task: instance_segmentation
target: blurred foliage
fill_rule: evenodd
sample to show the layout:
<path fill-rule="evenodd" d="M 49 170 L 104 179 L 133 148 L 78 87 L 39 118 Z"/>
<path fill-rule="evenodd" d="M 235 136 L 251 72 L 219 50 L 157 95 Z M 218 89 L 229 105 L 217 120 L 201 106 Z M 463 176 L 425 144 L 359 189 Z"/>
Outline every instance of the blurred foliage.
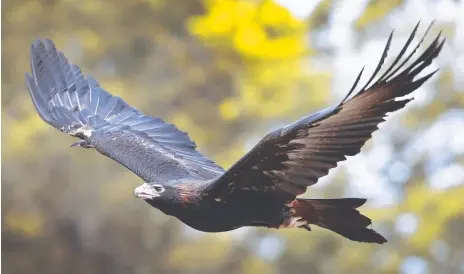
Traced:
<path fill-rule="evenodd" d="M 91 150 L 67 148 L 72 139 L 51 128 L 39 119 L 30 101 L 23 78 L 28 68 L 28 47 L 35 37 L 51 37 L 72 62 L 80 65 L 85 73 L 92 74 L 104 88 L 150 115 L 163 117 L 191 135 L 201 150 L 226 168 L 241 157 L 249 146 L 271 128 L 287 123 L 340 99 L 330 93 L 333 79 L 333 67 L 318 65 L 315 59 L 330 63 L 326 53 L 315 46 L 313 33 L 326 32 L 337 1 L 321 0 L 308 18 L 297 18 L 290 11 L 273 1 L 206 0 L 202 1 L 162 0 L 111 1 L 33 0 L 7 0 L 2 2 L 2 130 L 2 270 L 6 273 L 313 273 L 397 273 L 407 257 L 417 256 L 426 261 L 430 273 L 456 273 L 462 269 L 464 219 L 463 186 L 437 190 L 427 184 L 427 159 L 434 156 L 414 152 L 418 159 L 410 164 L 411 173 L 409 182 L 396 186 L 400 199 L 394 206 L 362 209 L 375 220 L 374 226 L 390 240 L 383 246 L 354 243 L 321 229 L 312 231 L 251 229 L 231 233 L 207 234 L 186 229 L 179 221 L 163 215 L 132 196 L 133 189 L 141 180 L 121 166 Z M 464 102 L 462 86 L 455 85 L 457 77 L 449 65 L 439 63 L 443 68 L 439 78 L 429 90 L 434 99 L 422 106 L 408 109 L 401 114 L 399 128 L 390 128 L 390 141 L 395 157 L 401 160 L 416 133 L 424 132 L 451 109 L 462 109 Z M 362 37 L 373 36 L 369 29 L 408 1 L 370 1 L 351 26 Z M 311 197 L 344 197 L 348 187 L 345 172 L 337 172 L 328 186 L 310 190 Z M 399 219 L 406 214 L 416 217 L 417 228 L 406 234 L 398 230 Z M 447 36 L 453 37 L 457 31 L 452 23 L 442 25 Z M 464 164 L 463 154 L 456 154 L 447 164 Z M 265 245 L 269 236 L 284 246 Z M 373 66 L 374 60 L 364 60 Z M 448 49 L 456 47 L 451 41 Z"/>
<path fill-rule="evenodd" d="M 382 20 L 387 15 L 395 8 L 400 8 L 401 4 L 403 4 L 404 0 L 397 0 L 383 1 L 376 0 L 372 1 L 369 1 L 363 13 L 356 22 L 356 27 L 363 27 L 371 23 Z"/>

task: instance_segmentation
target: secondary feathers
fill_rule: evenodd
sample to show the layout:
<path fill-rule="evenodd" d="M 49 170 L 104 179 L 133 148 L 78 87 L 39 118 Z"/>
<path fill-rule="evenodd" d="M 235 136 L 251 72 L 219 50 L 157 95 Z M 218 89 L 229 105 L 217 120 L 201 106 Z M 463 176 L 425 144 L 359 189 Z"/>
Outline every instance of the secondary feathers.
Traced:
<path fill-rule="evenodd" d="M 36 110 L 42 119 L 54 127 L 68 134 L 83 139 L 73 145 L 88 147 L 93 147 L 103 154 L 119 162 L 148 182 L 167 182 L 182 178 L 213 179 L 224 171 L 196 150 L 196 145 L 185 133 L 177 129 L 174 125 L 167 123 L 161 119 L 145 115 L 138 110 L 130 106 L 119 97 L 113 96 L 103 89 L 95 79 L 90 76 L 84 76 L 78 66 L 70 63 L 64 55 L 58 51 L 51 40 L 46 39 L 36 41 L 31 47 L 31 63 L 32 75 L 26 72 L 26 82 Z"/>
<path fill-rule="evenodd" d="M 371 228 L 371 220 L 356 209 L 367 200 L 354 198 L 340 199 L 304 199 L 296 198 L 348 156 L 356 155 L 389 113 L 403 108 L 411 99 L 399 99 L 413 92 L 437 72 L 431 71 L 421 77 L 417 76 L 426 69 L 439 54 L 445 42 L 439 33 L 422 54 L 409 63 L 429 32 L 431 24 L 416 46 L 407 54 L 418 28 L 417 24 L 399 53 L 390 65 L 381 73 L 394 33 L 389 36 L 385 48 L 373 73 L 361 88 L 357 88 L 362 75 L 362 70 L 344 99 L 337 105 L 324 109 L 268 134 L 252 149 L 226 171 L 196 150 L 196 146 L 186 133 L 159 118 L 148 116 L 103 89 L 93 77 L 83 75 L 78 66 L 71 64 L 63 54 L 57 50 L 51 40 L 37 40 L 31 47 L 31 74 L 26 73 L 26 82 L 34 105 L 39 115 L 44 121 L 63 132 L 82 139 L 72 145 L 94 149 L 125 166 L 147 182 L 134 190 L 134 194 L 166 214 L 175 216 L 191 227 L 208 232 L 216 232 L 232 230 L 242 226 L 261 226 L 273 228 L 299 227 L 311 230 L 310 225 L 316 225 L 333 231 L 351 240 L 363 242 L 383 243 L 387 240 Z"/>
<path fill-rule="evenodd" d="M 431 72 L 422 77 L 416 78 L 438 55 L 444 43 L 440 32 L 425 51 L 408 66 L 406 64 L 417 50 L 430 29 L 431 24 L 420 41 L 410 54 L 405 55 L 417 31 L 419 24 L 417 24 L 397 57 L 379 78 L 378 75 L 386 58 L 392 40 L 393 32 L 389 37 L 376 69 L 365 85 L 352 96 L 361 76 L 363 69 L 359 74 L 353 86 L 340 104 L 323 110 L 303 118 L 293 123 L 268 134 L 249 152 L 217 180 L 210 190 L 225 200 L 235 193 L 243 191 L 261 191 L 287 202 L 294 200 L 296 196 L 304 193 L 307 187 L 316 183 L 341 161 L 345 160 L 347 156 L 357 155 L 366 141 L 370 139 L 373 132 L 378 129 L 378 124 L 385 121 L 386 114 L 400 109 L 413 99 L 396 99 L 411 93 L 418 88 L 433 75 L 436 71 Z M 398 65 L 400 59 L 404 60 Z"/>

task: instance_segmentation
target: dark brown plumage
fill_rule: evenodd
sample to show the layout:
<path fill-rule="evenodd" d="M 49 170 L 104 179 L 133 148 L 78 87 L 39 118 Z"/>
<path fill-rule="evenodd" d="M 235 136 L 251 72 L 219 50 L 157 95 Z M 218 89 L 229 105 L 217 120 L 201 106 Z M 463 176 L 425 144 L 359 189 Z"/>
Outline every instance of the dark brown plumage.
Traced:
<path fill-rule="evenodd" d="M 393 33 L 389 37 L 384 51 L 377 67 L 367 83 L 351 98 L 350 97 L 355 89 L 362 74 L 362 69 L 353 86 L 343 101 L 338 105 L 318 112 L 268 134 L 254 148 L 223 175 L 218 181 L 222 181 L 230 187 L 221 189 L 231 192 L 240 187 L 244 188 L 253 186 L 264 190 L 268 187 L 275 187 L 275 194 L 285 201 L 291 201 L 298 195 L 303 194 L 307 187 L 317 183 L 318 179 L 326 175 L 331 168 L 336 167 L 338 162 L 345 160 L 347 156 L 357 155 L 364 144 L 378 128 L 378 124 L 385 121 L 386 114 L 400 109 L 413 99 L 395 99 L 409 94 L 418 88 L 436 72 L 436 70 L 418 79 L 413 80 L 439 53 L 444 43 L 439 34 L 424 53 L 398 75 L 394 74 L 404 66 L 418 48 L 419 43 L 415 48 L 396 69 L 395 66 L 408 48 L 417 30 L 417 24 L 400 53 L 392 64 L 378 80 L 370 84 L 377 75 L 387 56 Z M 222 184 L 218 182 L 213 188 L 219 189 Z M 429 26 L 421 42 L 429 31 Z M 228 180 L 234 181 L 232 185 Z"/>
<path fill-rule="evenodd" d="M 57 51 L 51 40 L 39 41 L 33 44 L 31 51 L 32 75 L 26 74 L 27 83 L 34 104 L 41 118 L 54 127 L 68 134 L 83 139 L 73 145 L 95 149 L 130 169 L 146 182 L 135 190 L 135 195 L 165 213 L 176 217 L 191 227 L 208 232 L 228 231 L 243 226 L 261 226 L 273 228 L 298 227 L 310 230 L 312 224 L 331 230 L 351 240 L 363 242 L 384 243 L 386 239 L 369 227 L 372 221 L 357 210 L 367 200 L 354 198 L 340 199 L 302 199 L 296 198 L 348 156 L 356 155 L 389 113 L 402 108 L 413 99 L 396 99 L 414 92 L 437 71 L 430 72 L 423 77 L 417 77 L 438 55 L 444 42 L 439 34 L 419 57 L 407 65 L 429 31 L 431 24 L 419 43 L 410 53 L 406 54 L 418 28 L 417 24 L 401 51 L 388 68 L 379 76 L 392 40 L 392 34 L 388 39 L 385 49 L 373 74 L 362 88 L 355 91 L 362 74 L 362 69 L 353 86 L 341 103 L 308 116 L 268 134 L 250 151 L 226 172 L 197 151 L 195 145 L 184 132 L 158 118 L 147 116 L 101 88 L 96 80 L 89 76 L 85 77 L 77 66 L 70 64 L 64 55 Z"/>

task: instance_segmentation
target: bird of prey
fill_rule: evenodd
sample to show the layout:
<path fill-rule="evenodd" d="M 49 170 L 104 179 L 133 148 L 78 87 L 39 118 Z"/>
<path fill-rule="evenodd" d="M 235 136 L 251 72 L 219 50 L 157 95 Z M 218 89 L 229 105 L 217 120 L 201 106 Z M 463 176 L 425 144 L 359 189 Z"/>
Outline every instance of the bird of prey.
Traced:
<path fill-rule="evenodd" d="M 417 77 L 438 55 L 444 43 L 440 32 L 423 53 L 408 63 L 420 46 L 430 29 L 430 25 L 418 44 L 407 54 L 418 28 L 417 24 L 399 53 L 389 66 L 380 75 L 392 38 L 391 32 L 377 67 L 364 86 L 357 88 L 362 69 L 345 98 L 338 104 L 319 111 L 265 135 L 257 145 L 226 171 L 196 150 L 196 145 L 186 134 L 164 120 L 146 115 L 121 99 L 105 91 L 93 77 L 84 75 L 78 66 L 69 62 L 49 39 L 39 39 L 32 44 L 30 61 L 32 73 L 26 73 L 26 82 L 34 105 L 40 117 L 50 125 L 67 134 L 82 139 L 70 146 L 92 148 L 123 165 L 141 178 L 145 182 L 135 189 L 134 194 L 162 212 L 175 217 L 192 228 L 206 232 L 223 232 L 246 226 L 276 228 L 301 228 L 311 231 L 312 224 L 332 231 L 354 241 L 383 244 L 387 240 L 370 227 L 372 221 L 357 210 L 367 200 L 359 198 L 329 199 L 312 199 L 296 198 L 348 156 L 356 155 L 389 113 L 402 108 L 413 99 L 396 99 L 414 92 L 437 71 Z"/>

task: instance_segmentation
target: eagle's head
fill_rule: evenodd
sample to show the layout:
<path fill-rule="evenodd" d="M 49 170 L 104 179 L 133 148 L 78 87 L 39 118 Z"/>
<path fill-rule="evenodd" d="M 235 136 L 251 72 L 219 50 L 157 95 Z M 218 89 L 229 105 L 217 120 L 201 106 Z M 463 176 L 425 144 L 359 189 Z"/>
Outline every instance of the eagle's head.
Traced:
<path fill-rule="evenodd" d="M 134 195 L 138 198 L 143 199 L 149 203 L 162 204 L 164 203 L 169 204 L 176 203 L 179 198 L 177 193 L 176 188 L 168 184 L 145 183 L 134 189 Z"/>
<path fill-rule="evenodd" d="M 151 205 L 164 211 L 163 208 L 170 207 L 178 205 L 183 206 L 187 206 L 191 204 L 196 204 L 201 195 L 199 194 L 201 191 L 197 184 L 190 183 L 172 184 L 145 183 L 134 189 L 134 194 L 136 197 L 144 200 Z"/>

